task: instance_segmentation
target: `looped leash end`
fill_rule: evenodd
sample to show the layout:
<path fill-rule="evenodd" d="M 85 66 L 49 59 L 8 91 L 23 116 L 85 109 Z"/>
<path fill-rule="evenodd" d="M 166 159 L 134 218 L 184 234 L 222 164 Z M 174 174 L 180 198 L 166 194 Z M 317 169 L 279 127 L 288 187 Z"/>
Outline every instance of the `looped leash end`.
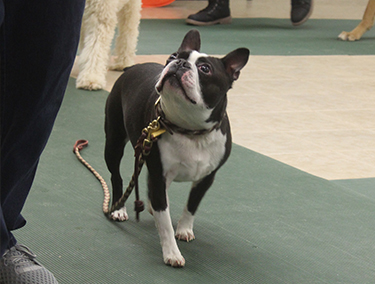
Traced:
<path fill-rule="evenodd" d="M 139 200 L 136 200 L 134 203 L 134 209 L 136 212 L 136 218 L 139 223 L 139 213 L 143 211 L 144 211 L 144 205 L 143 201 Z"/>
<path fill-rule="evenodd" d="M 73 152 L 74 154 L 76 150 L 78 147 L 78 151 L 79 151 L 88 146 L 88 140 L 80 139 L 81 140 L 77 140 L 73 148 Z"/>

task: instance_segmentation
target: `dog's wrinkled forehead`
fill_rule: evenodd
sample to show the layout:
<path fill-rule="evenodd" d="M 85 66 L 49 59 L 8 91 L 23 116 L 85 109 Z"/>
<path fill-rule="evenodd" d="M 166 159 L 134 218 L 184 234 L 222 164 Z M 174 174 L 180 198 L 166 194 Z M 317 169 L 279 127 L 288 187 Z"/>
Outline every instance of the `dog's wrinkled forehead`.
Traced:
<path fill-rule="evenodd" d="M 198 51 L 193 50 L 191 51 L 185 51 L 173 53 L 168 59 L 166 63 L 166 65 L 175 60 L 181 59 L 185 60 L 194 65 L 200 57 L 208 57 L 208 55 L 207 54 L 198 52 Z"/>
<path fill-rule="evenodd" d="M 197 64 L 196 63 L 200 58 L 204 57 L 208 57 L 208 55 L 206 54 L 195 51 L 191 51 L 189 56 L 187 60 L 188 61 L 193 64 Z"/>

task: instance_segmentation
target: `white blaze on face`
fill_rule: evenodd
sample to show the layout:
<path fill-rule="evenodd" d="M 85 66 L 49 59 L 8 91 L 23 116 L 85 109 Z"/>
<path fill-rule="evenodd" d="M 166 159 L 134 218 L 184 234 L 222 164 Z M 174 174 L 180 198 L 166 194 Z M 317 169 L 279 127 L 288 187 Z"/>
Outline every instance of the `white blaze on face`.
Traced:
<path fill-rule="evenodd" d="M 187 60 L 191 65 L 191 69 L 181 76 L 181 80 L 182 88 L 170 84 L 167 79 L 160 92 L 161 98 L 161 106 L 168 120 L 177 125 L 183 128 L 194 130 L 207 129 L 211 128 L 216 123 L 212 122 L 206 122 L 209 118 L 212 112 L 212 109 L 208 109 L 203 99 L 200 86 L 199 77 L 199 72 L 196 66 L 197 60 L 201 57 L 207 57 L 208 55 L 193 50 Z M 165 67 L 157 84 L 157 88 L 161 85 L 164 77 L 168 72 L 171 65 L 176 63 L 178 59 L 171 62 Z"/>
<path fill-rule="evenodd" d="M 191 64 L 192 68 L 192 72 L 188 72 L 194 81 L 194 85 L 190 85 L 188 81 L 188 85 L 190 88 L 189 96 L 191 94 L 193 100 L 197 102 L 197 105 L 200 105 L 206 107 L 205 103 L 204 103 L 201 91 L 199 80 L 199 73 L 196 64 L 197 60 L 202 57 L 207 57 L 207 54 L 200 53 L 196 51 L 192 51 L 187 61 Z"/>

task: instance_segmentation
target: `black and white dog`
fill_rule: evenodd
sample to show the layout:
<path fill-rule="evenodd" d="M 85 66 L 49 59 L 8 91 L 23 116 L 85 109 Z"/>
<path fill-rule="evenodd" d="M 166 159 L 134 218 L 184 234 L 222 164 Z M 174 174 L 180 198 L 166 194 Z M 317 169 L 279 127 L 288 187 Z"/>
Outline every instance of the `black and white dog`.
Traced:
<path fill-rule="evenodd" d="M 169 132 L 164 133 L 154 145 L 149 156 L 147 157 L 149 210 L 153 214 L 160 238 L 165 263 L 174 267 L 182 267 L 186 263 L 176 243 L 176 238 L 187 242 L 194 239 L 193 227 L 194 215 L 200 202 L 208 189 L 212 185 L 216 173 L 228 158 L 231 150 L 231 135 L 229 121 L 226 113 L 227 99 L 227 92 L 232 86 L 233 81 L 238 79 L 240 71 L 248 61 L 249 49 L 240 48 L 231 52 L 221 59 L 212 57 L 200 52 L 200 33 L 196 30 L 192 30 L 186 34 L 178 51 L 169 58 L 165 67 L 156 63 L 140 64 L 127 68 L 115 84 L 107 99 L 105 128 L 106 134 L 105 159 L 110 172 L 113 191 L 113 200 L 117 201 L 121 195 L 123 186 L 119 168 L 126 143 L 130 140 L 134 148 L 142 131 L 157 115 L 161 115 L 164 124 L 168 126 Z M 189 198 L 177 227 L 175 235 L 170 216 L 167 191 L 172 181 L 192 181 L 192 186 Z M 125 207 L 112 213 L 112 219 L 122 221 L 128 218 Z M 160 101 L 155 108 L 155 103 L 160 97 Z"/>

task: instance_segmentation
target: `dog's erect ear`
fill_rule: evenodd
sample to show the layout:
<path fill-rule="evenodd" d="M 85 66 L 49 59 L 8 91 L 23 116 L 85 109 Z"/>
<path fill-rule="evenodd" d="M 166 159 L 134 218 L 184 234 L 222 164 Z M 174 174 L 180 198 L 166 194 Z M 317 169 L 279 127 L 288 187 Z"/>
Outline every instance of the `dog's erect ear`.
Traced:
<path fill-rule="evenodd" d="M 201 42 L 200 38 L 200 34 L 198 30 L 192 29 L 186 34 L 180 47 L 178 50 L 178 54 L 179 53 L 183 51 L 192 51 L 194 50 L 199 52 L 200 50 Z"/>
<path fill-rule="evenodd" d="M 235 50 L 226 55 L 222 60 L 226 69 L 227 73 L 231 76 L 233 80 L 237 80 L 239 76 L 240 72 L 240 71 L 246 64 L 248 60 L 250 53 L 250 51 L 246 48 L 239 48 Z"/>

